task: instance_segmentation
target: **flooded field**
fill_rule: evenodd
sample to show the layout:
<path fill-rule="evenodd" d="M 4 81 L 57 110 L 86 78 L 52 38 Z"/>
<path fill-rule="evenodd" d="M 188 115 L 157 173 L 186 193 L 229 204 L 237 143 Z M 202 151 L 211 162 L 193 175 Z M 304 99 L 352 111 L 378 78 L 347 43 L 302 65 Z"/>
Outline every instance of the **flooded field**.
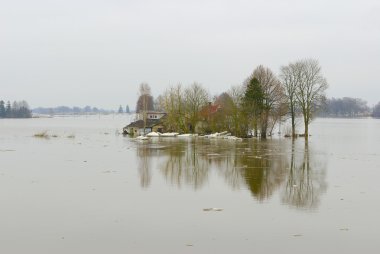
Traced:
<path fill-rule="evenodd" d="M 129 116 L 82 116 L 18 120 L 0 119 L 0 253 L 182 253 L 378 253 L 380 246 L 380 221 L 377 216 L 380 212 L 380 120 L 366 119 L 318 119 L 312 123 L 310 140 L 306 145 L 303 139 L 292 140 L 275 137 L 266 141 L 250 140 L 241 141 L 180 138 L 164 138 L 141 142 L 117 134 L 131 120 Z M 45 137 L 33 136 L 46 131 Z"/>

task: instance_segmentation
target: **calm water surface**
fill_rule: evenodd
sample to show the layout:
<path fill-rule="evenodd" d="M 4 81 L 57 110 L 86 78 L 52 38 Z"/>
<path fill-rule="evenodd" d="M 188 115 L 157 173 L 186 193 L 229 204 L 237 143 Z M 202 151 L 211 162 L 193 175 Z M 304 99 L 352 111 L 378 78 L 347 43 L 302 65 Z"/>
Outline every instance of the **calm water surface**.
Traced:
<path fill-rule="evenodd" d="M 0 253 L 222 253 L 378 253 L 380 248 L 380 184 L 380 121 L 371 119 L 317 119 L 311 126 L 312 136 L 307 145 L 301 138 L 293 142 L 288 139 L 273 138 L 266 141 L 249 140 L 241 141 L 169 138 L 138 142 L 116 133 L 132 119 L 128 116 L 91 116 L 17 120 L 0 119 Z M 49 138 L 34 138 L 34 133 L 48 130 Z M 222 208 L 222 211 L 204 211 L 209 208 Z"/>

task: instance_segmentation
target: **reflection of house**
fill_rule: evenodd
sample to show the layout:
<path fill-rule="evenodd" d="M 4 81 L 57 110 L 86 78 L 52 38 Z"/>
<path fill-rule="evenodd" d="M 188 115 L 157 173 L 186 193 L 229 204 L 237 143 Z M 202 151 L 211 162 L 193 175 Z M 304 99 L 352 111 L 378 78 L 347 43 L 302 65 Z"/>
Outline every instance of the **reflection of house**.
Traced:
<path fill-rule="evenodd" d="M 144 131 L 144 121 L 142 120 L 135 121 L 123 128 L 123 132 L 127 134 L 134 135 L 132 136 L 144 135 L 151 132 L 163 132 L 164 128 L 161 121 L 158 119 L 148 119 L 146 120 L 145 129 L 145 134 Z"/>

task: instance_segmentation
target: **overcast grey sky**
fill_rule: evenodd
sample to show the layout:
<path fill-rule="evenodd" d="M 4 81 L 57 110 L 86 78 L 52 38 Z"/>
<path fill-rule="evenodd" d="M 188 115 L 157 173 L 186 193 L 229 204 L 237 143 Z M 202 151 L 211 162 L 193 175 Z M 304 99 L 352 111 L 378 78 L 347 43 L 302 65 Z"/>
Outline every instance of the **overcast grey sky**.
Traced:
<path fill-rule="evenodd" d="M 189 1 L 171 0 L 23 0 L 0 0 L 0 99 L 13 100 L 27 100 L 32 107 L 65 105 L 94 106 L 116 109 L 119 104 L 135 107 L 138 85 L 142 82 L 149 82 L 154 96 L 159 95 L 164 89 L 179 82 L 186 85 L 196 81 L 202 84 L 214 95 L 227 90 L 233 85 L 240 84 L 259 63 L 269 67 L 278 74 L 280 66 L 299 59 L 311 57 L 319 60 L 329 84 L 328 96 L 341 97 L 345 96 L 360 97 L 368 101 L 370 105 L 380 101 L 380 0 L 248 0 L 193 0 Z"/>

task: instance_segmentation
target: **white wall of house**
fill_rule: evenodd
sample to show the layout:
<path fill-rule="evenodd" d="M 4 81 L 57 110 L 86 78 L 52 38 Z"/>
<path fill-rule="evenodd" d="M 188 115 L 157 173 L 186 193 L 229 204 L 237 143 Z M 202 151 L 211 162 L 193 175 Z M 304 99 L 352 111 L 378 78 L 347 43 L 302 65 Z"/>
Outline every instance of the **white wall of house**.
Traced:
<path fill-rule="evenodd" d="M 165 113 L 159 112 L 149 111 L 151 112 L 146 112 L 147 119 L 160 119 L 167 114 Z M 138 118 L 139 120 L 143 120 L 144 118 L 143 119 L 143 114 L 142 112 L 138 114 Z"/>
<path fill-rule="evenodd" d="M 158 119 L 162 118 L 165 114 L 166 113 L 158 112 L 147 112 L 147 119 Z"/>

